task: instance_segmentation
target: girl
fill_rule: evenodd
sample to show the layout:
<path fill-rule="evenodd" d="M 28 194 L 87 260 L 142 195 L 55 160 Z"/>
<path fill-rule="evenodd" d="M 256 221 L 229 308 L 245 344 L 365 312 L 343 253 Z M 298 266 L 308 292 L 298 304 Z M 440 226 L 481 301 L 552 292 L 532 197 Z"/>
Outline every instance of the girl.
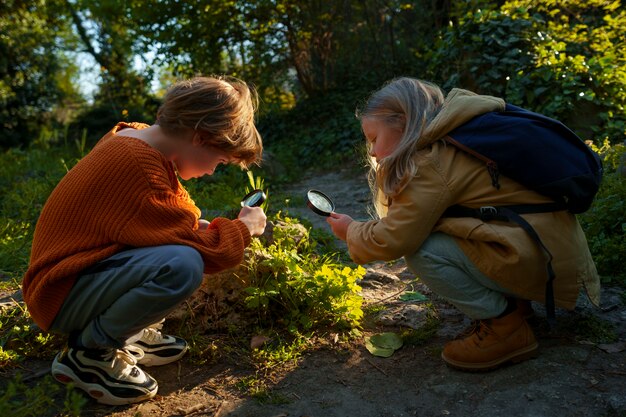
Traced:
<path fill-rule="evenodd" d="M 367 142 L 370 159 L 370 179 L 378 220 L 359 222 L 344 214 L 334 213 L 327 220 L 336 236 L 346 241 L 351 258 L 359 264 L 404 258 L 409 269 L 434 291 L 476 322 L 469 334 L 446 344 L 442 353 L 443 360 L 453 367 L 464 370 L 489 370 L 508 362 L 518 362 L 537 355 L 538 343 L 524 316 L 533 313 L 528 300 L 545 301 L 546 267 L 544 254 L 536 243 L 520 226 L 501 222 L 484 222 L 475 218 L 442 218 L 446 208 L 457 204 L 472 207 L 548 203 L 549 199 L 508 178 L 500 178 L 501 189 L 496 193 L 484 163 L 442 140 L 451 130 L 486 112 L 503 111 L 506 103 L 501 99 L 454 88 L 445 98 L 440 88 L 434 84 L 410 78 L 398 78 L 389 82 L 372 95 L 357 115 Z M 599 304 L 599 279 L 582 230 L 574 215 L 566 211 L 524 215 L 553 256 L 555 302 L 557 306 L 573 310 L 581 285 L 585 286 L 593 303 Z"/>

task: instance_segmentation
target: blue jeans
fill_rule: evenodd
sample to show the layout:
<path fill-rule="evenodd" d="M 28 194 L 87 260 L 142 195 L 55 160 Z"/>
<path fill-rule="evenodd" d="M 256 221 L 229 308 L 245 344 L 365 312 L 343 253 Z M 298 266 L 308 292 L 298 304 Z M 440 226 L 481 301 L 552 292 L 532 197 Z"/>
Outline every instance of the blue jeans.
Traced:
<path fill-rule="evenodd" d="M 497 317 L 507 308 L 507 297 L 514 297 L 514 295 L 483 274 L 467 257 L 457 244 L 453 237 L 442 233 L 432 233 L 416 253 L 405 257 L 408 268 L 414 273 L 434 292 L 452 304 L 472 319 L 485 319 Z"/>
<path fill-rule="evenodd" d="M 200 253 L 191 247 L 176 245 L 165 245 L 152 247 L 137 248 L 120 252 L 100 262 L 83 272 L 78 278 L 51 326 L 52 331 L 68 334 L 77 334 L 79 344 L 87 348 L 120 348 L 137 339 L 144 328 L 161 320 L 194 292 L 201 285 L 204 266 Z"/>

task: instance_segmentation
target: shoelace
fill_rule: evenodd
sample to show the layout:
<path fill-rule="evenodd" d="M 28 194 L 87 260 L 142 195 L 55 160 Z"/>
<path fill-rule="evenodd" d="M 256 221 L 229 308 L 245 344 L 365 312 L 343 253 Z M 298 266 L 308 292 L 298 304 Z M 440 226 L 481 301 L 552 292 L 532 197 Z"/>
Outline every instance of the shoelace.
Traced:
<path fill-rule="evenodd" d="M 124 349 L 128 351 L 138 362 L 142 360 L 144 358 L 145 354 L 145 353 L 142 349 L 135 345 L 131 344 L 125 346 Z"/>
<path fill-rule="evenodd" d="M 153 327 L 151 327 L 144 329 L 144 330 L 142 338 L 143 339 L 148 342 L 160 342 L 164 339 L 160 331 Z"/>
<path fill-rule="evenodd" d="M 480 320 L 472 320 L 470 324 L 455 337 L 455 339 L 462 339 L 469 336 L 477 331 L 477 330 L 480 326 Z"/>
<path fill-rule="evenodd" d="M 478 339 L 482 341 L 485 336 L 489 334 L 495 334 L 495 333 L 487 321 L 483 320 L 480 320 L 476 332 Z"/>
<path fill-rule="evenodd" d="M 483 340 L 484 337 L 488 334 L 493 333 L 493 331 L 486 320 L 473 320 L 468 327 L 467 327 L 460 333 L 459 333 L 455 339 L 463 339 L 475 334 L 479 340 Z"/>

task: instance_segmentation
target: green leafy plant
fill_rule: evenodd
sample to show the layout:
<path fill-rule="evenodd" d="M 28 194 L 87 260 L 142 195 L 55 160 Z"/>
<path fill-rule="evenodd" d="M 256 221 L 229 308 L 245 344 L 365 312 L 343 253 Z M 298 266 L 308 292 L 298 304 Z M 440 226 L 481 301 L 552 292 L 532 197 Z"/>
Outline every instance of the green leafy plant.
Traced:
<path fill-rule="evenodd" d="M 621 1 L 587 0 L 583 1 L 571 0 L 559 3 L 552 0 L 513 0 L 494 2 L 477 0 L 470 2 L 457 2 L 454 7 L 457 17 L 445 28 L 427 55 L 432 77 L 446 88 L 458 87 L 505 98 L 508 102 L 519 105 L 561 120 L 585 138 L 591 138 L 598 143 L 606 138 L 614 144 L 624 141 L 626 118 L 623 110 L 626 103 L 626 65 L 623 32 L 626 16 L 621 10 Z"/>
<path fill-rule="evenodd" d="M 274 220 L 280 224 L 274 227 L 272 241 L 265 245 L 261 239 L 255 239 L 251 246 L 254 255 L 248 259 L 250 286 L 244 290 L 247 294 L 245 301 L 246 306 L 257 310 L 260 321 L 282 324 L 293 332 L 301 329 L 306 330 L 325 325 L 335 325 L 346 328 L 358 327 L 363 314 L 361 296 L 357 293 L 360 289 L 356 282 L 364 275 L 365 271 L 362 267 L 352 268 L 334 262 L 330 256 L 322 256 L 316 253 L 309 241 L 308 231 L 289 218 L 281 218 L 279 213 Z"/>
<path fill-rule="evenodd" d="M 578 216 L 581 225 L 586 234 L 590 249 L 603 283 L 608 284 L 617 284 L 626 285 L 626 273 L 623 267 L 623 260 L 626 256 L 626 179 L 616 170 L 622 158 L 626 153 L 626 149 L 623 144 L 611 146 L 606 140 L 602 147 L 591 147 L 599 152 L 603 159 L 606 172 L 599 191 L 590 210 Z"/>
<path fill-rule="evenodd" d="M 0 346 L 2 352 L 0 363 L 0 369 L 4 369 L 15 366 L 26 358 L 34 358 L 49 357 L 61 347 L 62 341 L 59 336 L 44 332 L 33 325 L 27 310 L 21 304 L 17 304 L 14 308 L 6 309 L 0 315 Z"/>
<path fill-rule="evenodd" d="M 250 187 L 246 187 L 246 194 L 256 189 L 259 190 L 263 190 L 266 196 L 266 199 L 260 206 L 266 213 L 269 207 L 269 189 L 264 187 L 264 179 L 260 176 L 255 176 L 252 171 L 248 170 L 246 173 L 249 181 Z"/>
<path fill-rule="evenodd" d="M 45 377 L 32 386 L 27 385 L 18 374 L 12 381 L 9 381 L 4 392 L 0 397 L 0 414 L 15 417 L 32 417 L 49 415 L 76 416 L 80 416 L 82 408 L 86 405 L 88 400 L 70 384 L 63 389 L 59 384 L 55 383 L 50 375 Z M 65 396 L 61 405 L 58 399 L 62 389 L 65 390 Z"/>

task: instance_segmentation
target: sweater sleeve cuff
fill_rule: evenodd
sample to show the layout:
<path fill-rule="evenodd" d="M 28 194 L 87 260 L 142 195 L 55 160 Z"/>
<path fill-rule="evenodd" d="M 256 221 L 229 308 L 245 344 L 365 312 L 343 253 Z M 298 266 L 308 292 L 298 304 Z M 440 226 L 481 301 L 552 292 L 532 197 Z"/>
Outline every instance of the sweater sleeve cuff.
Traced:
<path fill-rule="evenodd" d="M 250 232 L 248 228 L 243 222 L 238 219 L 233 220 L 233 222 L 238 228 L 243 238 L 244 242 L 244 247 L 250 246 L 249 245 L 251 241 L 251 236 Z"/>

